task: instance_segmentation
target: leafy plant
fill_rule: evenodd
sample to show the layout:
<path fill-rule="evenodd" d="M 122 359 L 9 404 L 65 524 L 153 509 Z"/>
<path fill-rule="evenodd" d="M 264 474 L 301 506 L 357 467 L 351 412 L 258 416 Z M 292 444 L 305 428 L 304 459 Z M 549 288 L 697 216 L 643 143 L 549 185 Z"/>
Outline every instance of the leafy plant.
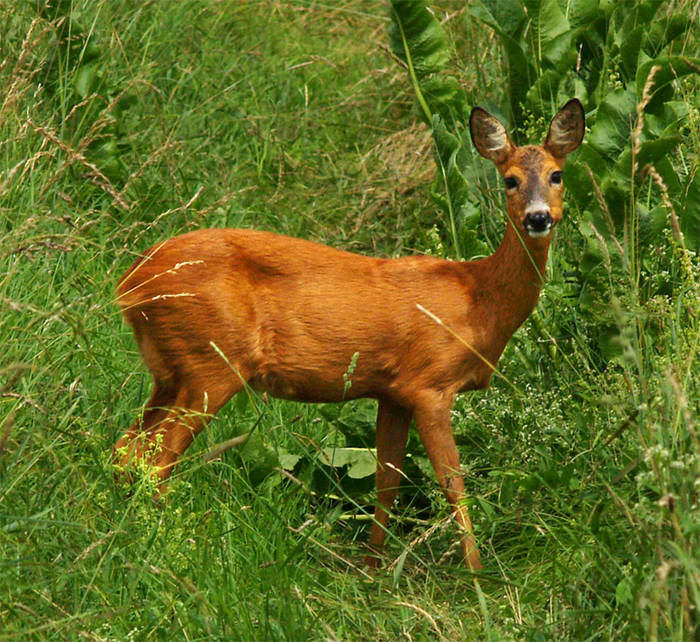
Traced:
<path fill-rule="evenodd" d="M 524 140 L 543 133 L 537 130 L 565 100 L 576 94 L 586 105 L 590 132 L 575 161 L 566 166 L 568 201 L 579 213 L 583 261 L 574 261 L 596 277 L 580 281 L 579 308 L 605 358 L 620 355 L 619 324 L 606 302 L 630 289 L 621 283 L 611 286 L 604 265 L 620 265 L 638 286 L 641 272 L 658 273 L 659 246 L 666 246 L 664 231 L 670 225 L 685 248 L 700 251 L 700 176 L 697 165 L 679 173 L 670 158 L 680 143 L 679 129 L 689 116 L 686 102 L 676 99 L 678 79 L 700 72 L 700 60 L 673 53 L 682 43 L 693 23 L 688 11 L 670 11 L 658 17 L 662 2 L 650 0 L 607 3 L 596 0 L 573 0 L 564 10 L 556 0 L 478 0 L 468 6 L 469 16 L 492 28 L 501 45 L 508 74 L 503 112 L 512 115 L 516 139 Z M 482 249 L 475 235 L 480 215 L 470 188 L 478 178 L 469 174 L 469 144 L 463 125 L 467 113 L 465 92 L 454 90 L 454 78 L 442 74 L 450 56 L 446 37 L 427 2 L 396 2 L 392 3 L 390 35 L 393 50 L 407 63 L 410 78 L 425 120 L 432 122 L 440 184 L 433 185 L 433 196 L 448 214 L 454 239 L 462 239 L 468 255 Z M 643 283 L 644 297 L 653 296 L 663 284 Z"/>
<path fill-rule="evenodd" d="M 471 145 L 465 124 L 468 118 L 467 96 L 455 77 L 443 73 L 451 54 L 447 37 L 425 0 L 392 0 L 389 38 L 392 51 L 406 64 L 422 118 L 432 129 L 438 173 L 431 195 L 448 217 L 455 253 L 459 259 L 485 253 L 486 247 L 478 234 L 480 210 L 463 170 L 471 155 Z"/>
<path fill-rule="evenodd" d="M 54 30 L 53 53 L 43 72 L 42 80 L 55 101 L 55 106 L 69 117 L 70 134 L 85 154 L 87 161 L 93 163 L 108 181 L 121 183 L 127 179 L 127 169 L 122 160 L 123 152 L 128 144 L 123 125 L 123 111 L 133 105 L 135 99 L 110 78 L 107 72 L 108 61 L 100 37 L 99 27 L 94 23 L 88 26 L 81 10 L 73 0 L 26 0 L 41 18 L 49 23 Z"/>
<path fill-rule="evenodd" d="M 665 185 L 666 193 L 679 213 L 679 223 L 689 249 L 700 250 L 700 201 L 686 196 L 698 193 L 700 185 L 696 170 L 679 177 L 668 158 L 680 141 L 679 127 L 688 116 L 687 104 L 676 99 L 675 82 L 686 75 L 700 73 L 700 60 L 673 53 L 674 45 L 679 49 L 693 24 L 692 15 L 678 9 L 657 15 L 663 3 L 657 0 L 630 1 L 608 3 L 595 0 L 576 0 L 568 4 L 566 15 L 556 0 L 504 0 L 479 0 L 471 9 L 471 15 L 493 29 L 501 41 L 509 72 L 508 108 L 518 129 L 522 132 L 527 123 L 547 116 L 559 103 L 576 94 L 587 107 L 590 129 L 585 146 L 570 170 L 570 192 L 584 219 L 594 222 L 598 230 L 606 236 L 638 224 L 659 231 L 660 213 L 652 207 L 660 202 L 660 195 L 642 205 L 637 196 L 643 182 L 649 179 L 648 167 L 654 167 Z M 602 198 L 594 199 L 596 186 Z"/>

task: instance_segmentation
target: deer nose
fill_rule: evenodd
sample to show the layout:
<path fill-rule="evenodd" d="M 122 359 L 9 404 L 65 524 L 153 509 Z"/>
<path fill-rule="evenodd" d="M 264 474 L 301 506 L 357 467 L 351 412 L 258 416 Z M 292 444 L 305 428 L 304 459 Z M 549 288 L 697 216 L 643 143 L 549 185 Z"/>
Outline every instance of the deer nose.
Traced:
<path fill-rule="evenodd" d="M 524 226 L 530 236 L 538 237 L 539 236 L 545 236 L 551 228 L 553 224 L 553 220 L 548 209 L 541 209 L 543 210 L 532 211 L 527 213 L 524 220 Z"/>

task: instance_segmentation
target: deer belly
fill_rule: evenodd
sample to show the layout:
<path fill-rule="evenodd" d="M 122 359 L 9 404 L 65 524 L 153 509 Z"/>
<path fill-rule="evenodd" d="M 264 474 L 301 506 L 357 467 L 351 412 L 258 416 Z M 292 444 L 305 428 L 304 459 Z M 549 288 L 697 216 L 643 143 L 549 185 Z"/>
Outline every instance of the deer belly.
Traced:
<path fill-rule="evenodd" d="M 291 376 L 277 372 L 270 372 L 251 378 L 248 383 L 253 390 L 260 392 L 265 392 L 273 397 L 304 402 L 335 402 L 350 398 L 350 396 L 344 396 L 344 383 L 342 378 L 328 377 L 323 377 L 316 373 L 304 372 L 300 370 Z"/>

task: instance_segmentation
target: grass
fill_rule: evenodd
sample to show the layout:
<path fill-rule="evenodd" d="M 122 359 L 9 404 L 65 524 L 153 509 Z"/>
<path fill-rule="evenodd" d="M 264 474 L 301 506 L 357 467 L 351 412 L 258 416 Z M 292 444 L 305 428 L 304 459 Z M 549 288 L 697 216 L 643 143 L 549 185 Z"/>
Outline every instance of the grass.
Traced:
<path fill-rule="evenodd" d="M 147 478 L 127 496 L 113 480 L 108 452 L 148 396 L 150 381 L 113 301 L 115 283 L 137 253 L 169 235 L 204 226 L 242 226 L 273 230 L 369 254 L 446 253 L 450 232 L 429 197 L 434 170 L 429 134 L 418 122 L 405 72 L 386 50 L 386 7 L 364 0 L 344 2 L 146 2 L 73 2 L 72 46 L 61 47 L 47 18 L 36 20 L 29 3 L 20 10 L 1 2 L 0 199 L 0 340 L 0 639 L 466 639 L 694 639 L 700 606 L 698 481 L 699 471 L 698 260 L 674 244 L 670 226 L 659 245 L 669 265 L 655 277 L 670 287 L 644 304 L 633 298 L 637 283 L 613 266 L 593 274 L 581 269 L 577 211 L 569 212 L 553 247 L 547 286 L 533 316 L 511 341 L 491 390 L 462 397 L 453 412 L 476 531 L 487 568 L 477 577 L 462 569 L 447 514 L 414 434 L 409 479 L 390 526 L 388 569 L 369 574 L 359 566 L 367 533 L 371 478 L 352 484 L 318 461 L 319 449 L 371 430 L 373 404 L 364 401 L 342 409 L 259 400 L 262 417 L 242 398 L 219 415 L 186 455 L 166 501 L 156 504 Z M 465 83 L 483 82 L 484 100 L 496 100 L 505 82 L 494 40 L 466 21 L 457 2 L 447 3 Z M 618 319 L 621 356 L 605 364 L 591 337 L 597 325 L 577 304 L 571 272 L 609 282 L 608 306 Z M 695 110 L 677 164 L 697 172 L 699 124 Z M 215 444 L 255 427 L 256 439 L 207 463 L 203 457 Z M 484 191 L 488 240 L 498 243 L 500 201 Z M 290 477 L 275 471 L 274 452 L 298 453 L 304 461 Z M 697 84 L 685 83 L 683 100 L 697 105 Z"/>

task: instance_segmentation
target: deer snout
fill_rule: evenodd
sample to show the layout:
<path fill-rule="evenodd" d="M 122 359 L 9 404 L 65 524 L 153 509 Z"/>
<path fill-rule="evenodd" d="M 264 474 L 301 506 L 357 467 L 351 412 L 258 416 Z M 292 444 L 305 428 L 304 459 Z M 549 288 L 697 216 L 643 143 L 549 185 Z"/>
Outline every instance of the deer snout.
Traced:
<path fill-rule="evenodd" d="M 543 237 L 548 235 L 553 226 L 554 222 L 549 210 L 546 206 L 526 212 L 524 220 L 524 226 L 530 237 Z"/>

